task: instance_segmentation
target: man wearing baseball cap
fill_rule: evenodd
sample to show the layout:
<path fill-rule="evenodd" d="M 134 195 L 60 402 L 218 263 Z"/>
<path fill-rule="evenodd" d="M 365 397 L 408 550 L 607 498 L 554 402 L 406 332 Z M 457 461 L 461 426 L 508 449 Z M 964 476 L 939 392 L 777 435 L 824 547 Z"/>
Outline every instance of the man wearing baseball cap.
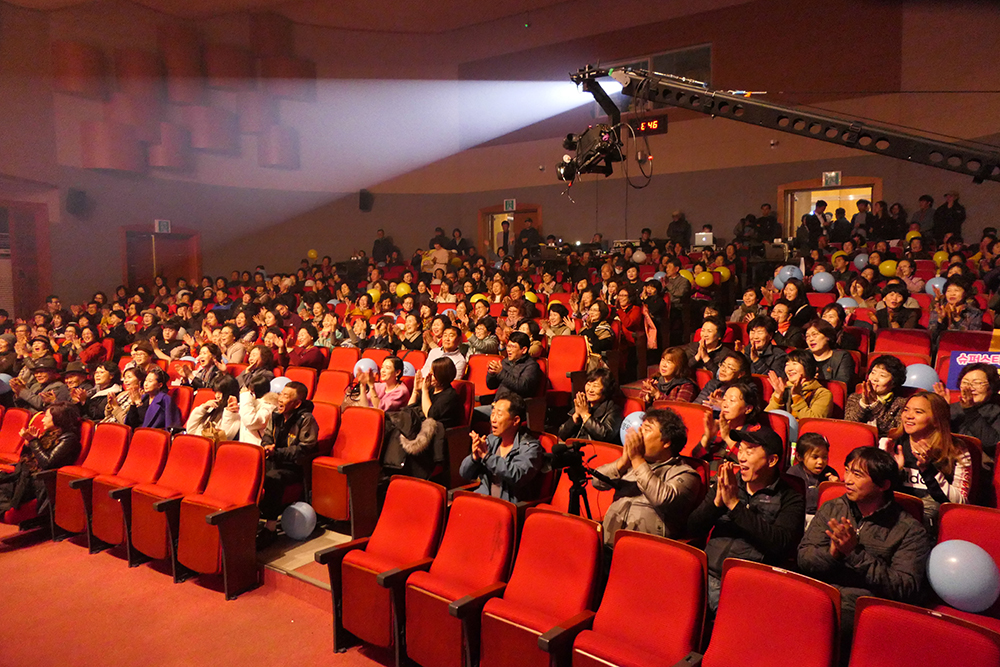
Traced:
<path fill-rule="evenodd" d="M 783 442 L 775 432 L 769 429 L 760 429 L 755 431 L 733 430 L 730 436 L 739 443 L 738 463 L 723 462 L 701 505 L 690 515 L 687 532 L 692 536 L 706 535 L 711 530 L 711 538 L 705 546 L 709 572 L 709 608 L 714 611 L 718 607 L 723 561 L 731 557 L 777 565 L 783 565 L 796 548 L 804 530 L 805 502 L 802 495 L 780 477 L 780 463 L 784 454 Z"/>

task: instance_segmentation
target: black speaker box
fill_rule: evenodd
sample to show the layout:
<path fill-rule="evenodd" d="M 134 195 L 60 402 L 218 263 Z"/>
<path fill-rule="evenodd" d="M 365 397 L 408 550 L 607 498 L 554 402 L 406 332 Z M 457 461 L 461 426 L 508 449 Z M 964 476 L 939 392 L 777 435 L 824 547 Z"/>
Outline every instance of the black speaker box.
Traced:
<path fill-rule="evenodd" d="M 86 214 L 88 207 L 87 193 L 83 190 L 73 188 L 69 188 L 66 197 L 66 209 L 68 213 L 77 216 L 82 216 Z"/>
<path fill-rule="evenodd" d="M 362 188 L 359 193 L 359 207 L 362 212 L 371 212 L 374 204 L 374 195 L 370 192 Z"/>

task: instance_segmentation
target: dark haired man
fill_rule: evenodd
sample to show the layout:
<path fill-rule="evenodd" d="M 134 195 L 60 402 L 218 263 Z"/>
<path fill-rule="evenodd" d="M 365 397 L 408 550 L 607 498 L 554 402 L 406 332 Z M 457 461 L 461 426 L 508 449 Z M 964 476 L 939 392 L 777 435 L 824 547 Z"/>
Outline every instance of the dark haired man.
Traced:
<path fill-rule="evenodd" d="M 462 379 L 465 373 L 466 365 L 466 359 L 459 349 L 462 333 L 456 326 L 448 326 L 443 331 L 442 335 L 441 346 L 433 349 L 428 354 L 425 363 L 421 370 L 423 377 L 428 377 L 431 373 L 433 362 L 437 359 L 444 357 L 451 359 L 456 369 L 456 379 Z"/>
<path fill-rule="evenodd" d="M 261 437 L 261 442 L 266 458 L 266 467 L 263 492 L 259 505 L 265 525 L 258 537 L 258 549 L 266 548 L 276 539 L 277 520 L 284 508 L 283 497 L 287 486 L 303 481 L 303 466 L 308 463 L 315 454 L 318 437 L 318 426 L 312 414 L 313 404 L 306 399 L 308 391 L 305 385 L 295 380 L 286 384 L 278 396 L 277 407 Z"/>
<path fill-rule="evenodd" d="M 781 478 L 779 465 L 784 453 L 784 446 L 779 436 L 769 428 L 754 431 L 733 430 L 730 437 L 740 443 L 737 455 L 739 463 L 724 462 L 700 506 L 692 512 L 688 522 L 688 530 L 692 536 L 712 534 L 705 547 L 709 572 L 709 607 L 713 610 L 718 607 L 723 561 L 731 557 L 778 565 L 784 564 L 802 535 L 805 515 L 805 502 L 802 495 Z"/>
<path fill-rule="evenodd" d="M 699 474 L 678 455 L 687 442 L 687 429 L 679 416 L 671 409 L 652 409 L 646 412 L 640 428 L 627 431 L 622 455 L 617 461 L 600 466 L 597 471 L 611 480 L 615 487 L 614 500 L 603 518 L 605 545 L 609 548 L 613 546 L 616 531 L 622 529 L 639 531 L 672 538 L 682 536 L 688 516 L 696 501 L 701 485 Z M 611 489 L 612 485 L 595 478 L 591 482 L 594 488 L 601 490 Z"/>
<path fill-rule="evenodd" d="M 770 316 L 762 315 L 753 319 L 747 327 L 749 343 L 743 351 L 749 361 L 752 374 L 759 375 L 767 375 L 771 370 L 783 378 L 785 374 L 784 369 L 787 353 L 782 349 L 773 344 L 773 338 L 777 330 L 777 324 Z"/>
<path fill-rule="evenodd" d="M 922 524 L 894 500 L 891 487 L 900 472 L 892 455 L 876 447 L 858 447 L 849 453 L 845 465 L 846 494 L 821 504 L 798 548 L 798 565 L 802 572 L 839 588 L 841 592 L 842 630 L 849 633 L 853 623 L 855 603 L 859 596 L 871 595 L 910 603 L 918 601 L 924 582 L 927 557 L 931 547 L 930 539 Z"/>
<path fill-rule="evenodd" d="M 510 333 L 506 346 L 507 358 L 501 361 L 493 360 L 488 366 L 486 378 L 487 389 L 496 390 L 498 397 L 510 392 L 517 394 L 525 399 L 535 396 L 543 378 L 539 363 L 529 355 L 530 339 L 527 334 L 519 331 Z"/>
<path fill-rule="evenodd" d="M 464 458 L 460 467 L 460 474 L 464 479 L 481 481 L 476 493 L 495 496 L 512 502 L 528 499 L 531 493 L 530 483 L 535 477 L 543 464 L 544 454 L 537 438 L 524 428 L 527 420 L 527 408 L 523 399 L 515 393 L 509 393 L 493 402 L 490 417 L 490 434 L 485 436 L 472 432 L 472 452 Z"/>

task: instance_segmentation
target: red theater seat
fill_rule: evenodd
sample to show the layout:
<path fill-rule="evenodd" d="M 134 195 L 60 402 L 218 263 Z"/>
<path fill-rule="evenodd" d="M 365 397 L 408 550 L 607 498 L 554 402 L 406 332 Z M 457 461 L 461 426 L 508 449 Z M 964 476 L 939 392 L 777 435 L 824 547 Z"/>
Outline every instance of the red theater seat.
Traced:
<path fill-rule="evenodd" d="M 844 479 L 844 463 L 849 452 L 858 446 L 877 446 L 878 442 L 877 430 L 871 425 L 832 419 L 807 418 L 799 421 L 799 434 L 814 432 L 824 436 L 828 441 L 830 445 L 829 466 L 835 470 L 840 478 Z"/>
<path fill-rule="evenodd" d="M 102 423 L 96 427 L 89 452 L 84 462 L 78 466 L 65 466 L 59 469 L 55 478 L 55 506 L 54 519 L 55 525 L 70 533 L 81 533 L 89 531 L 92 502 L 93 479 L 100 475 L 113 475 L 117 473 L 125 459 L 128 449 L 130 430 L 127 426 L 113 423 Z"/>
<path fill-rule="evenodd" d="M 585 337 L 572 335 L 553 337 L 547 360 L 546 375 L 548 379 L 549 389 L 546 397 L 548 405 L 558 407 L 566 406 L 570 404 L 574 386 L 573 381 L 575 375 L 585 373 L 587 354 L 587 346 Z"/>
<path fill-rule="evenodd" d="M 360 351 L 356 348 L 335 347 L 330 349 L 330 355 L 327 369 L 334 370 L 344 371 L 353 375 L 354 366 L 360 358 Z"/>
<path fill-rule="evenodd" d="M 290 366 L 284 370 L 284 376 L 291 380 L 302 383 L 307 389 L 307 399 L 311 400 L 314 393 L 317 380 L 317 372 L 314 368 L 294 366 Z"/>
<path fill-rule="evenodd" d="M 0 464 L 7 464 L 11 466 L 8 472 L 13 470 L 13 466 L 18 460 L 24 442 L 19 432 L 26 427 L 30 416 L 27 410 L 16 408 L 11 408 L 3 412 L 3 419 L 0 425 Z"/>
<path fill-rule="evenodd" d="M 1000 510 L 961 504 L 946 503 L 940 506 L 938 544 L 948 540 L 963 540 L 971 542 L 984 549 L 1000 567 Z M 1000 599 L 988 609 L 979 613 L 960 611 L 938 600 L 931 608 L 939 612 L 960 618 L 1000 633 Z"/>
<path fill-rule="evenodd" d="M 318 379 L 314 395 L 313 400 L 317 402 L 324 402 L 336 405 L 340 405 L 345 397 L 346 391 L 354 376 L 350 372 L 339 370 L 325 370 L 320 373 Z"/>

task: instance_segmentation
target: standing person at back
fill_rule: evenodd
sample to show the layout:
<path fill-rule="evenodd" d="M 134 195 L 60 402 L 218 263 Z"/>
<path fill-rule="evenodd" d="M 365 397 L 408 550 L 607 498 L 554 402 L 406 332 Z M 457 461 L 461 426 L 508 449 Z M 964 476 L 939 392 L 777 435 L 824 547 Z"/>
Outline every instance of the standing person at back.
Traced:
<path fill-rule="evenodd" d="M 947 236 L 961 236 L 961 229 L 966 217 L 966 211 L 963 205 L 959 203 L 959 193 L 955 189 L 945 193 L 945 203 L 941 204 L 934 212 L 933 225 L 932 231 L 935 238 L 939 243 L 943 243 Z"/>

